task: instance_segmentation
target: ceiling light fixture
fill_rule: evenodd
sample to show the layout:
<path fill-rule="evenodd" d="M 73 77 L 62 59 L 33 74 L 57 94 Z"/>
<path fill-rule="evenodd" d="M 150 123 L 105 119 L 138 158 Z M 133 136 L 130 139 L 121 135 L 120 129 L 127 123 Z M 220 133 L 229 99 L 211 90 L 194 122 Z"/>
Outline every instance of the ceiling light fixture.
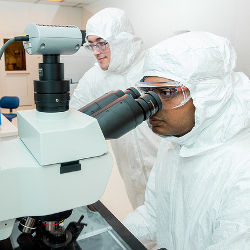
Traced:
<path fill-rule="evenodd" d="M 65 0 L 49 0 L 47 1 L 58 2 L 63 2 Z"/>

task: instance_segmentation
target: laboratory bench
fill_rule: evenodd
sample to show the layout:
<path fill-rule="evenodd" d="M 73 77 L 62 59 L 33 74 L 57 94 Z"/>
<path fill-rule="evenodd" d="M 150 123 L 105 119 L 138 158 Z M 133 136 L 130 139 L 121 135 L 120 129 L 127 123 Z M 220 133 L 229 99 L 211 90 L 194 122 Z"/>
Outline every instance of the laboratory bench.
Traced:
<path fill-rule="evenodd" d="M 86 206 L 74 209 L 70 217 L 63 222 L 65 229 L 71 221 L 78 221 L 82 214 L 84 217 L 82 222 L 88 224 L 83 229 L 77 239 L 75 244 L 71 247 L 61 248 L 59 249 L 76 250 L 135 250 L 147 250 L 144 246 L 103 204 L 99 201 L 91 205 L 91 210 Z M 17 238 L 21 234 L 18 228 L 18 220 L 17 220 L 14 227 L 11 237 L 3 241 L 0 241 L 0 249 L 7 250 L 28 250 L 33 248 L 20 248 Z M 49 248 L 45 247 L 39 248 L 39 250 L 51 250 L 57 248 Z"/>

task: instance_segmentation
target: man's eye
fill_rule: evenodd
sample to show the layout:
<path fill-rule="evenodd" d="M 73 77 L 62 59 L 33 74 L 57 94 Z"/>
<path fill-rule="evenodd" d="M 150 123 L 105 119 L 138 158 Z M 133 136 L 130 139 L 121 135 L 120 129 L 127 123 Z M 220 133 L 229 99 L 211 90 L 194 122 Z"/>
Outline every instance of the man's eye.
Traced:
<path fill-rule="evenodd" d="M 171 94 L 171 90 L 169 89 L 161 89 L 160 91 L 162 94 L 167 96 Z"/>
<path fill-rule="evenodd" d="M 163 95 L 167 97 L 171 95 L 171 92 L 168 90 L 164 90 L 166 91 L 161 91 L 162 95 Z"/>
<path fill-rule="evenodd" d="M 98 44 L 101 46 L 103 46 L 107 43 L 103 42 L 100 42 Z"/>

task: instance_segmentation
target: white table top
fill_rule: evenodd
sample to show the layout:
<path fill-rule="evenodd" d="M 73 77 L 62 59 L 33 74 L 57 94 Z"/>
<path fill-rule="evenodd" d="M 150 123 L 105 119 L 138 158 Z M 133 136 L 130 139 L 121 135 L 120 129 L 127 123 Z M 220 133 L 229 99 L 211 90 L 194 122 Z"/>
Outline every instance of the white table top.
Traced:
<path fill-rule="evenodd" d="M 17 127 L 12 124 L 6 117 L 1 114 L 1 118 L 0 133 L 0 138 L 7 137 L 16 136 L 18 135 L 18 131 Z"/>

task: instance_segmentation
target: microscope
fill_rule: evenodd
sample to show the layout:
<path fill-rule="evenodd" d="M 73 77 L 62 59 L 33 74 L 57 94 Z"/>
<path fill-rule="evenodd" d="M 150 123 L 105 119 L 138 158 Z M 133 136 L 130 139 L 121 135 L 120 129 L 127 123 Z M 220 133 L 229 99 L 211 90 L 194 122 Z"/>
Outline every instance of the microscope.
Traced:
<path fill-rule="evenodd" d="M 77 111 L 69 108 L 69 81 L 64 80 L 64 66 L 60 61 L 60 54 L 75 54 L 84 42 L 84 32 L 75 26 L 62 26 L 29 24 L 25 30 L 25 36 L 14 38 L 15 41 L 23 41 L 26 52 L 31 55 L 43 54 L 43 62 L 39 64 L 39 80 L 34 80 L 34 98 L 37 109 L 18 111 L 18 138 L 0 141 L 0 195 L 1 199 L 0 226 L 0 241 L 10 237 L 15 221 L 19 221 L 19 229 L 22 233 L 19 239 L 19 243 L 30 241 L 35 237 L 45 249 L 70 249 L 85 226 L 81 216 L 78 221 L 70 224 L 65 229 L 61 226 L 63 221 L 71 215 L 73 209 L 91 204 L 99 200 L 104 192 L 112 169 L 113 162 L 105 140 L 118 138 L 133 129 L 161 109 L 161 100 L 154 92 L 148 92 L 143 96 L 134 88 L 130 88 L 124 91 L 120 90 L 109 92 Z M 5 44 L 4 48 L 0 50 L 0 59 L 4 49 L 9 45 Z M 34 245 L 33 249 L 39 249 Z"/>

